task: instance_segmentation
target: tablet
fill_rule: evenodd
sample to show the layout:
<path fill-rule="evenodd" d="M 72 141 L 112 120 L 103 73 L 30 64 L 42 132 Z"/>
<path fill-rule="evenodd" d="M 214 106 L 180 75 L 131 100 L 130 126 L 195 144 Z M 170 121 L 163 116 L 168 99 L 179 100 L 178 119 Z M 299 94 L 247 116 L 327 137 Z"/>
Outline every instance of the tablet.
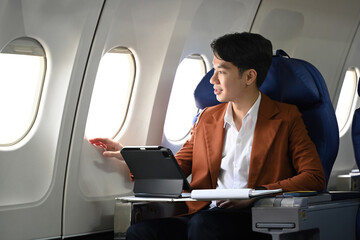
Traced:
<path fill-rule="evenodd" d="M 185 177 L 172 152 L 170 149 L 160 146 L 131 146 L 129 147 L 125 147 L 120 151 L 131 172 L 134 176 L 134 189 L 133 189 L 135 196 L 142 197 L 181 197 L 183 190 L 190 190 L 190 185 Z"/>

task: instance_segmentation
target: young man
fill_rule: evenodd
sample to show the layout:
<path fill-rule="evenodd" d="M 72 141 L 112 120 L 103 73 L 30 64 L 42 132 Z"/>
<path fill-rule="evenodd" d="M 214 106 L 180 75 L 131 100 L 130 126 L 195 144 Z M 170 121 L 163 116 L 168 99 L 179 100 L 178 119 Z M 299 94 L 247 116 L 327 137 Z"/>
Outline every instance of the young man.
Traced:
<path fill-rule="evenodd" d="M 246 33 L 236 33 L 225 35 L 213 41 L 211 46 L 214 53 L 213 64 L 215 71 L 210 81 L 214 86 L 214 93 L 219 101 L 223 103 L 213 107 L 205 108 L 193 128 L 191 137 L 175 156 L 186 176 L 192 174 L 191 189 L 226 188 L 251 188 L 270 189 L 281 188 L 285 191 L 308 190 L 322 191 L 325 187 L 326 182 L 321 163 L 314 145 L 308 135 L 300 113 L 295 106 L 274 101 L 258 90 L 261 85 L 271 64 L 272 54 L 272 47 L 271 42 L 258 34 Z M 198 240 L 223 239 L 269 239 L 269 235 L 261 235 L 251 231 L 251 207 L 254 200 L 230 200 L 228 201 L 198 202 L 187 202 L 189 214 L 184 217 L 146 221 L 131 226 L 127 234 L 127 239 L 194 239 Z M 123 148 L 110 140 L 98 139 L 90 141 L 95 144 L 103 144 L 107 150 L 104 155 L 108 154 L 122 158 L 117 151 Z M 117 147 L 112 149 L 111 144 Z"/>

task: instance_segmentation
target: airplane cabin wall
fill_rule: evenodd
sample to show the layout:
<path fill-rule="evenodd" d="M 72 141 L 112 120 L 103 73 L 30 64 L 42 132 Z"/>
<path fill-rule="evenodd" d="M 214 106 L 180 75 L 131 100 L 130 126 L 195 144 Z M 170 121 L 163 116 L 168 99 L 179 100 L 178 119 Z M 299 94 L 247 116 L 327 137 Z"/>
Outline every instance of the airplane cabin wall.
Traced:
<path fill-rule="evenodd" d="M 101 152 L 90 144 L 85 133 L 85 128 L 90 101 L 98 66 L 102 55 L 114 47 L 121 46 L 129 48 L 135 54 L 136 70 L 136 77 L 129 110 L 127 118 L 123 127 L 116 139 L 127 145 L 145 145 L 156 91 L 164 61 L 174 29 L 181 5 L 180 1 L 148 1 L 144 0 L 134 1 L 124 1 L 108 0 L 105 4 L 94 41 L 87 68 L 78 107 L 73 136 L 71 151 L 69 155 L 69 165 L 67 177 L 64 216 L 64 237 L 73 236 L 91 232 L 113 230 L 113 216 L 116 196 L 129 195 L 132 191 L 132 184 L 129 179 L 127 168 L 124 163 L 114 159 L 102 157 Z M 117 103 L 104 103 L 113 105 L 115 111 Z M 175 66 L 179 58 L 175 58 Z M 176 34 L 182 35 L 181 31 Z M 173 71 L 172 67 L 169 72 Z"/>
<path fill-rule="evenodd" d="M 72 236 L 90 232 L 111 230 L 113 226 L 113 210 L 115 197 L 131 194 L 132 186 L 128 178 L 127 170 L 123 163 L 115 159 L 106 159 L 101 156 L 101 152 L 90 144 L 84 132 L 89 106 L 97 69 L 101 56 L 115 46 L 122 46 L 130 48 L 135 55 L 136 67 L 136 78 L 128 114 L 123 128 L 115 139 L 126 145 L 160 145 L 162 136 L 164 121 L 172 84 L 178 64 L 191 53 L 198 53 L 204 55 L 209 61 L 213 61 L 209 44 L 212 39 L 229 31 L 223 25 L 222 19 L 217 18 L 219 11 L 230 11 L 243 13 L 242 17 L 226 17 L 227 24 L 235 27 L 241 22 L 239 29 L 243 31 L 248 30 L 259 3 L 258 1 L 229 1 L 221 4 L 217 1 L 189 0 L 184 1 L 172 0 L 165 3 L 161 0 L 150 2 L 146 0 L 130 1 L 122 1 L 108 0 L 105 4 L 97 30 L 84 79 L 78 106 L 68 166 L 63 224 L 64 228 L 63 236 Z"/>
<path fill-rule="evenodd" d="M 87 58 L 93 36 L 102 6 L 102 1 L 92 0 L 65 1 L 47 0 L 24 1 L 18 0 L 2 0 L 0 4 L 0 50 L 12 39 L 26 36 L 35 39 L 40 42 L 45 50 L 47 61 L 47 67 L 43 93 L 41 98 L 39 113 L 32 128 L 22 141 L 12 146 L 0 148 L 0 239 L 35 239 L 61 236 L 62 202 L 65 172 L 76 103 Z"/>
<path fill-rule="evenodd" d="M 228 0 L 224 1 L 208 0 L 121 0 L 79 0 L 75 1 L 67 0 L 1 0 L 0 5 L 0 50 L 15 37 L 27 36 L 38 40 L 44 47 L 48 63 L 44 88 L 41 100 L 39 114 L 31 131 L 22 141 L 12 147 L 0 147 L 0 239 L 28 239 L 54 237 L 68 237 L 90 233 L 113 230 L 114 197 L 131 193 L 132 187 L 125 164 L 115 159 L 101 157 L 101 152 L 89 144 L 85 131 L 88 112 L 99 63 L 103 55 L 111 49 L 118 46 L 127 47 L 135 56 L 136 76 L 128 113 L 122 129 L 115 139 L 126 145 L 156 145 L 163 144 L 175 150 L 184 142 L 170 142 L 162 135 L 167 107 L 176 70 L 180 62 L 190 54 L 202 54 L 210 69 L 213 56 L 209 44 L 215 38 L 226 33 L 238 31 L 249 31 L 261 33 L 272 41 L 275 49 L 282 48 L 292 57 L 304 59 L 315 65 L 323 75 L 335 107 L 343 76 L 348 66 L 360 66 L 360 60 L 357 53 L 360 45 L 359 31 L 354 39 L 360 20 L 360 2 L 353 0 L 340 1 L 332 0 L 306 1 L 286 0 L 257 1 L 249 0 Z M 350 137 L 347 133 L 341 140 L 339 155 L 333 171 L 348 170 L 354 166 Z"/>

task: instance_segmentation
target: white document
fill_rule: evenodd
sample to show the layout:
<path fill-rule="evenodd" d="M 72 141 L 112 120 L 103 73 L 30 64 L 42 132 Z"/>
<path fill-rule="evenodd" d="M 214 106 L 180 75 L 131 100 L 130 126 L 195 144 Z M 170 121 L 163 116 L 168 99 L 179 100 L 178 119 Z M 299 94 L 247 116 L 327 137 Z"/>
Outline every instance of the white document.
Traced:
<path fill-rule="evenodd" d="M 276 193 L 282 192 L 282 189 L 266 190 L 256 190 L 249 188 L 244 188 L 242 189 L 203 189 L 193 190 L 191 193 L 191 198 L 198 200 L 212 200 L 233 199 L 251 199 L 249 198 L 264 196 Z"/>
<path fill-rule="evenodd" d="M 165 198 L 160 197 L 156 198 L 157 197 L 140 197 L 130 196 L 126 196 L 124 197 L 120 197 L 116 198 L 116 200 L 124 203 L 133 202 L 179 202 L 192 201 L 196 201 L 196 200 L 189 197 L 176 198 L 172 198 L 164 197 Z"/>

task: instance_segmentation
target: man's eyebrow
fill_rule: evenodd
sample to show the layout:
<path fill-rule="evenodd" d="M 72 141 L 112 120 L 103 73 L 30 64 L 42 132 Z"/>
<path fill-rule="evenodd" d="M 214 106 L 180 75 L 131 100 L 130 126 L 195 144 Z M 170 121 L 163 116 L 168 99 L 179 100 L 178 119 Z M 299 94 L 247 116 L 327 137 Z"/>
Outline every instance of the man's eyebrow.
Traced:
<path fill-rule="evenodd" d="M 219 68 L 223 69 L 227 69 L 229 68 L 225 65 L 220 64 L 216 66 L 213 64 L 213 68 L 219 69 Z"/>

